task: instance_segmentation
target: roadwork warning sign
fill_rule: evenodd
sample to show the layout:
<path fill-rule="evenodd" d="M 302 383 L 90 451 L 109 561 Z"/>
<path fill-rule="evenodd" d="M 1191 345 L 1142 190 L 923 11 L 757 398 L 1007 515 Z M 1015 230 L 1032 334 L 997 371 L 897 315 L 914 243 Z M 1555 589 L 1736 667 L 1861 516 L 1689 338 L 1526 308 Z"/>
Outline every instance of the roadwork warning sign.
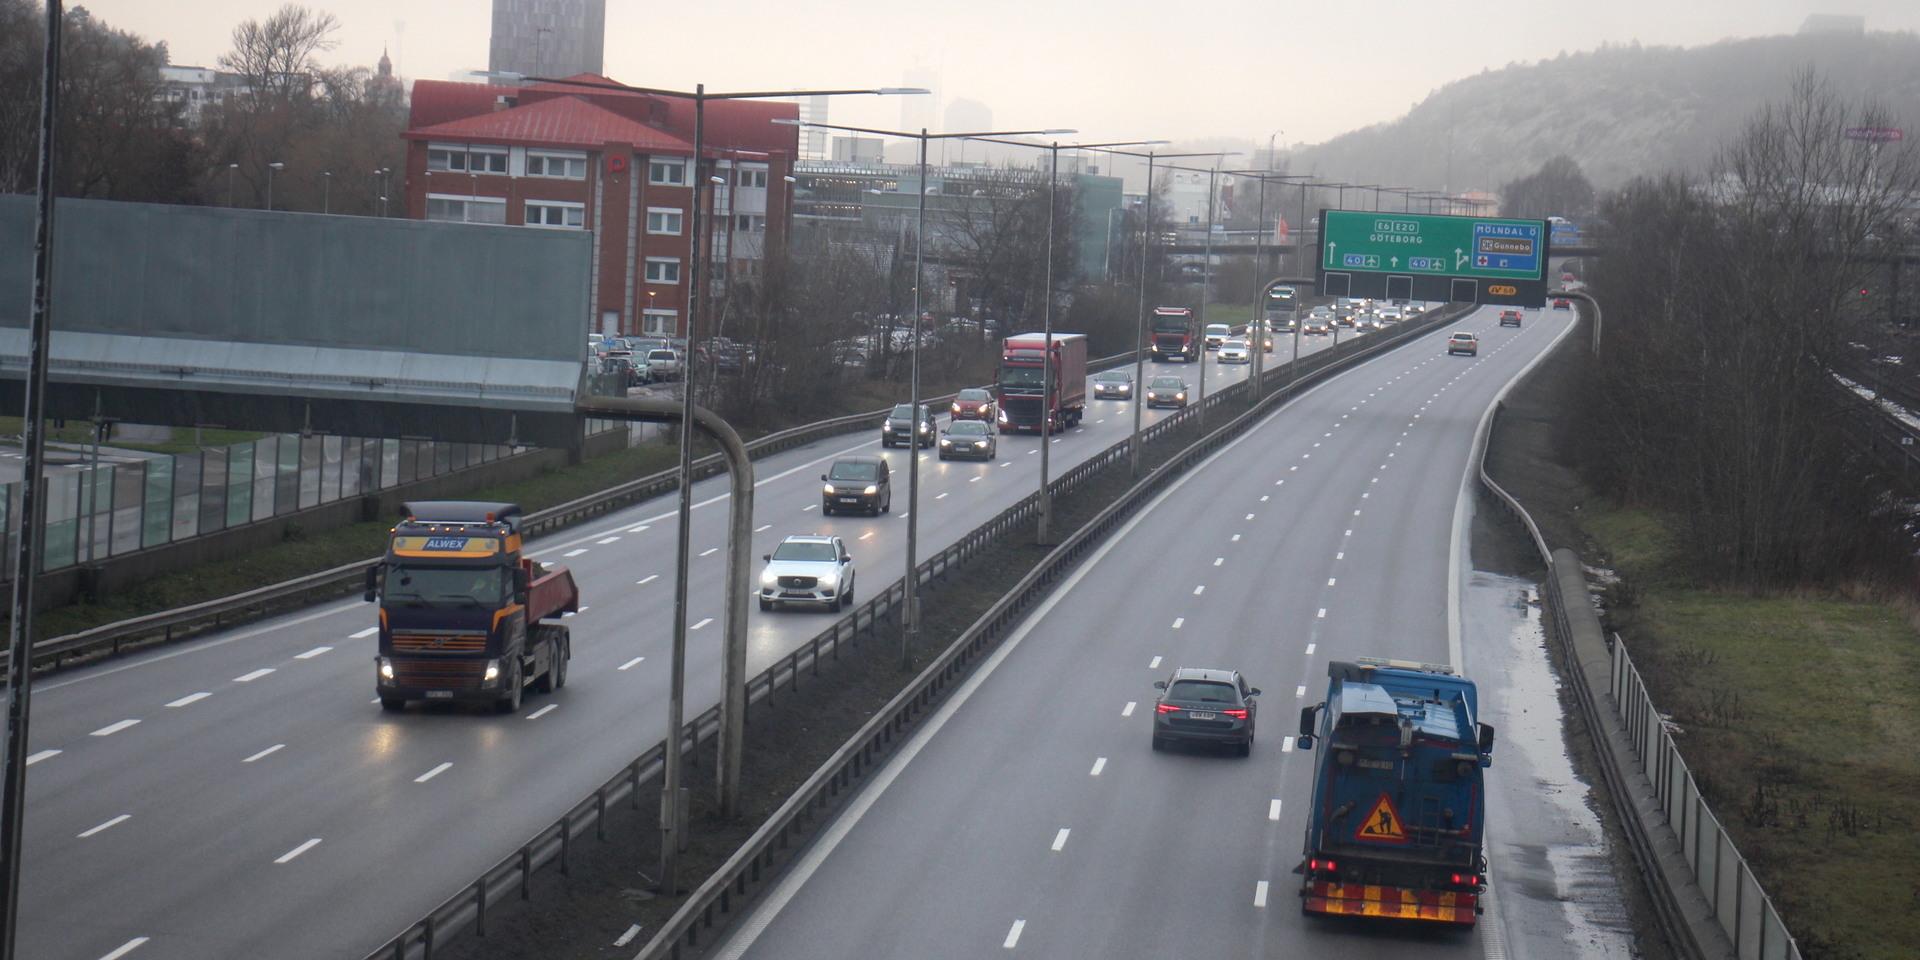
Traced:
<path fill-rule="evenodd" d="M 1355 834 L 1356 840 L 1391 843 L 1407 843 L 1408 837 L 1404 824 L 1387 794 L 1382 793 L 1369 814 L 1361 822 Z"/>

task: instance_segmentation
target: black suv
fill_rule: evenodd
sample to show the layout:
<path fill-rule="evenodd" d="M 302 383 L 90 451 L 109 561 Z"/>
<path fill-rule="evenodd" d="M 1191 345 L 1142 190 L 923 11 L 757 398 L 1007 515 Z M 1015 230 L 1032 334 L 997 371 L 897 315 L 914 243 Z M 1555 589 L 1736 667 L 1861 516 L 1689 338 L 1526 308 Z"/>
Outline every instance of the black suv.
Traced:
<path fill-rule="evenodd" d="M 890 510 L 891 495 L 889 466 L 885 458 L 858 456 L 837 459 L 821 478 L 826 483 L 823 490 L 822 513 L 830 515 L 842 510 L 860 510 L 876 515 Z"/>
<path fill-rule="evenodd" d="M 1155 702 L 1152 748 L 1159 751 L 1169 742 L 1181 740 L 1228 743 L 1235 746 L 1240 757 L 1250 755 L 1254 737 L 1259 689 L 1249 687 L 1243 675 L 1233 670 L 1182 667 L 1175 670 L 1169 680 L 1155 682 L 1154 687 L 1162 692 Z"/>
<path fill-rule="evenodd" d="M 915 418 L 912 412 L 912 405 L 903 403 L 895 405 L 883 425 L 881 438 L 883 447 L 891 447 L 901 443 L 910 447 L 923 447 L 935 445 L 938 433 L 931 407 L 923 404 L 919 407 L 918 426 L 918 438 L 915 437 Z"/>

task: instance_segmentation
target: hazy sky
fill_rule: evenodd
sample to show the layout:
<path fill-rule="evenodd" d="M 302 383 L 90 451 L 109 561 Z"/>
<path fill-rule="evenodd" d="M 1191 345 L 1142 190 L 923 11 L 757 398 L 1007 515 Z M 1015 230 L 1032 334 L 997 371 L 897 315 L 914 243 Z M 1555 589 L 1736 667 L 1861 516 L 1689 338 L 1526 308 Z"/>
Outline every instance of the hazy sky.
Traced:
<path fill-rule="evenodd" d="M 713 0 L 697 4 L 608 0 L 606 73 L 623 82 L 673 88 L 704 82 L 713 90 L 898 85 L 915 70 L 935 74 L 941 103 L 965 97 L 989 104 L 997 127 L 1076 127 L 1082 140 L 1231 137 L 1260 141 L 1281 130 L 1280 142 L 1312 142 L 1400 115 L 1439 85 L 1486 69 L 1616 42 L 1694 46 L 1726 38 L 1794 32 L 1809 12 L 1864 14 L 1870 30 L 1920 30 L 1920 1 L 1854 0 L 1839 4 L 1791 0 L 1620 0 L 1575 4 L 1469 2 L 1226 0 L 1196 3 L 1125 0 L 972 0 L 968 2 L 867 4 L 813 0 Z M 329 61 L 371 65 L 388 46 L 403 77 L 443 79 L 456 70 L 486 67 L 491 0 L 311 0 L 343 23 Z M 213 65 L 238 21 L 271 15 L 281 0 L 83 0 L 97 18 L 169 45 L 174 63 Z M 885 128 L 901 124 L 900 106 L 873 97 L 835 102 L 832 121 Z"/>

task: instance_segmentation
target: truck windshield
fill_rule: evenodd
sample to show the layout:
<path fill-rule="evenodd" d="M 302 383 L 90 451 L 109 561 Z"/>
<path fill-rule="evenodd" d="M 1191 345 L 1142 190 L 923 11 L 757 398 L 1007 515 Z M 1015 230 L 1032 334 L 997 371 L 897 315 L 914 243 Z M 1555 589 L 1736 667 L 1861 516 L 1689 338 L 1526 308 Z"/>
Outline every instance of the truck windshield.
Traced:
<path fill-rule="evenodd" d="M 507 581 L 507 570 L 497 567 L 440 567 L 396 564 L 388 569 L 385 584 L 386 599 L 437 604 L 472 604 L 489 607 L 500 606 L 505 596 Z"/>
<path fill-rule="evenodd" d="M 1001 372 L 1001 383 L 1003 387 L 1027 390 L 1037 392 L 1042 388 L 1044 371 L 1037 366 L 1032 367 L 1016 367 L 1004 368 Z"/>
<path fill-rule="evenodd" d="M 1178 316 L 1154 316 L 1152 323 L 1152 330 L 1156 333 L 1187 333 L 1189 318 Z"/>

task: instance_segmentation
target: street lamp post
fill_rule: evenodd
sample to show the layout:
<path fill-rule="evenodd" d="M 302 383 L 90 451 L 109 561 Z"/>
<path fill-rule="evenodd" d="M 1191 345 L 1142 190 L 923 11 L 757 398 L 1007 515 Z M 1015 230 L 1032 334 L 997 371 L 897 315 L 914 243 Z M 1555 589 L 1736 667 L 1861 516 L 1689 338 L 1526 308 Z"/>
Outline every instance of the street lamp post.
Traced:
<path fill-rule="evenodd" d="M 681 428 L 679 444 L 676 575 L 666 754 L 662 780 L 660 888 L 670 894 L 677 893 L 678 851 L 684 840 L 678 825 L 685 808 L 681 794 L 690 537 L 693 478 L 692 461 L 695 367 L 699 307 L 705 302 L 700 290 L 702 221 L 701 166 L 705 151 L 704 105 L 709 100 L 755 99 L 843 95 L 928 94 L 920 88 L 708 92 L 702 83 L 692 91 L 637 87 L 609 82 L 541 78 L 500 71 L 488 76 L 576 87 L 645 94 L 692 101 L 694 108 L 691 185 L 693 205 L 690 221 L 686 336 L 690 347 L 684 359 Z M 723 692 L 718 780 L 719 803 L 724 817 L 738 814 L 744 716 L 746 574 L 748 559 L 733 535 L 729 535 L 726 642 L 722 673 Z M 744 516 L 745 527 L 750 530 L 751 516 Z M 736 504 L 735 516 L 747 513 Z"/>
<path fill-rule="evenodd" d="M 910 365 L 910 407 L 917 425 L 921 402 L 919 377 L 925 226 L 925 205 L 928 188 L 928 144 L 934 139 L 989 139 L 995 137 L 1066 134 L 1076 131 L 1061 129 L 960 133 L 929 133 L 925 128 L 912 132 L 776 119 L 774 123 L 818 129 L 827 129 L 919 140 L 914 283 Z M 907 546 L 905 564 L 905 600 L 902 621 L 900 664 L 903 670 L 912 669 L 912 650 L 917 643 L 920 621 L 918 600 L 917 554 L 919 451 L 917 426 L 909 445 L 908 466 L 909 501 Z M 1049 352 L 1043 368 L 1052 360 Z"/>
<path fill-rule="evenodd" d="M 331 171 L 323 171 L 323 214 L 330 214 L 330 195 Z"/>
<path fill-rule="evenodd" d="M 231 209 L 234 205 L 235 199 L 234 189 L 235 185 L 235 176 L 239 164 L 236 162 L 232 162 L 228 165 L 229 175 L 228 205 Z"/>
<path fill-rule="evenodd" d="M 275 173 L 284 168 L 285 163 L 276 161 L 267 164 L 267 178 L 266 209 L 270 211 L 273 209 L 273 186 Z"/>

